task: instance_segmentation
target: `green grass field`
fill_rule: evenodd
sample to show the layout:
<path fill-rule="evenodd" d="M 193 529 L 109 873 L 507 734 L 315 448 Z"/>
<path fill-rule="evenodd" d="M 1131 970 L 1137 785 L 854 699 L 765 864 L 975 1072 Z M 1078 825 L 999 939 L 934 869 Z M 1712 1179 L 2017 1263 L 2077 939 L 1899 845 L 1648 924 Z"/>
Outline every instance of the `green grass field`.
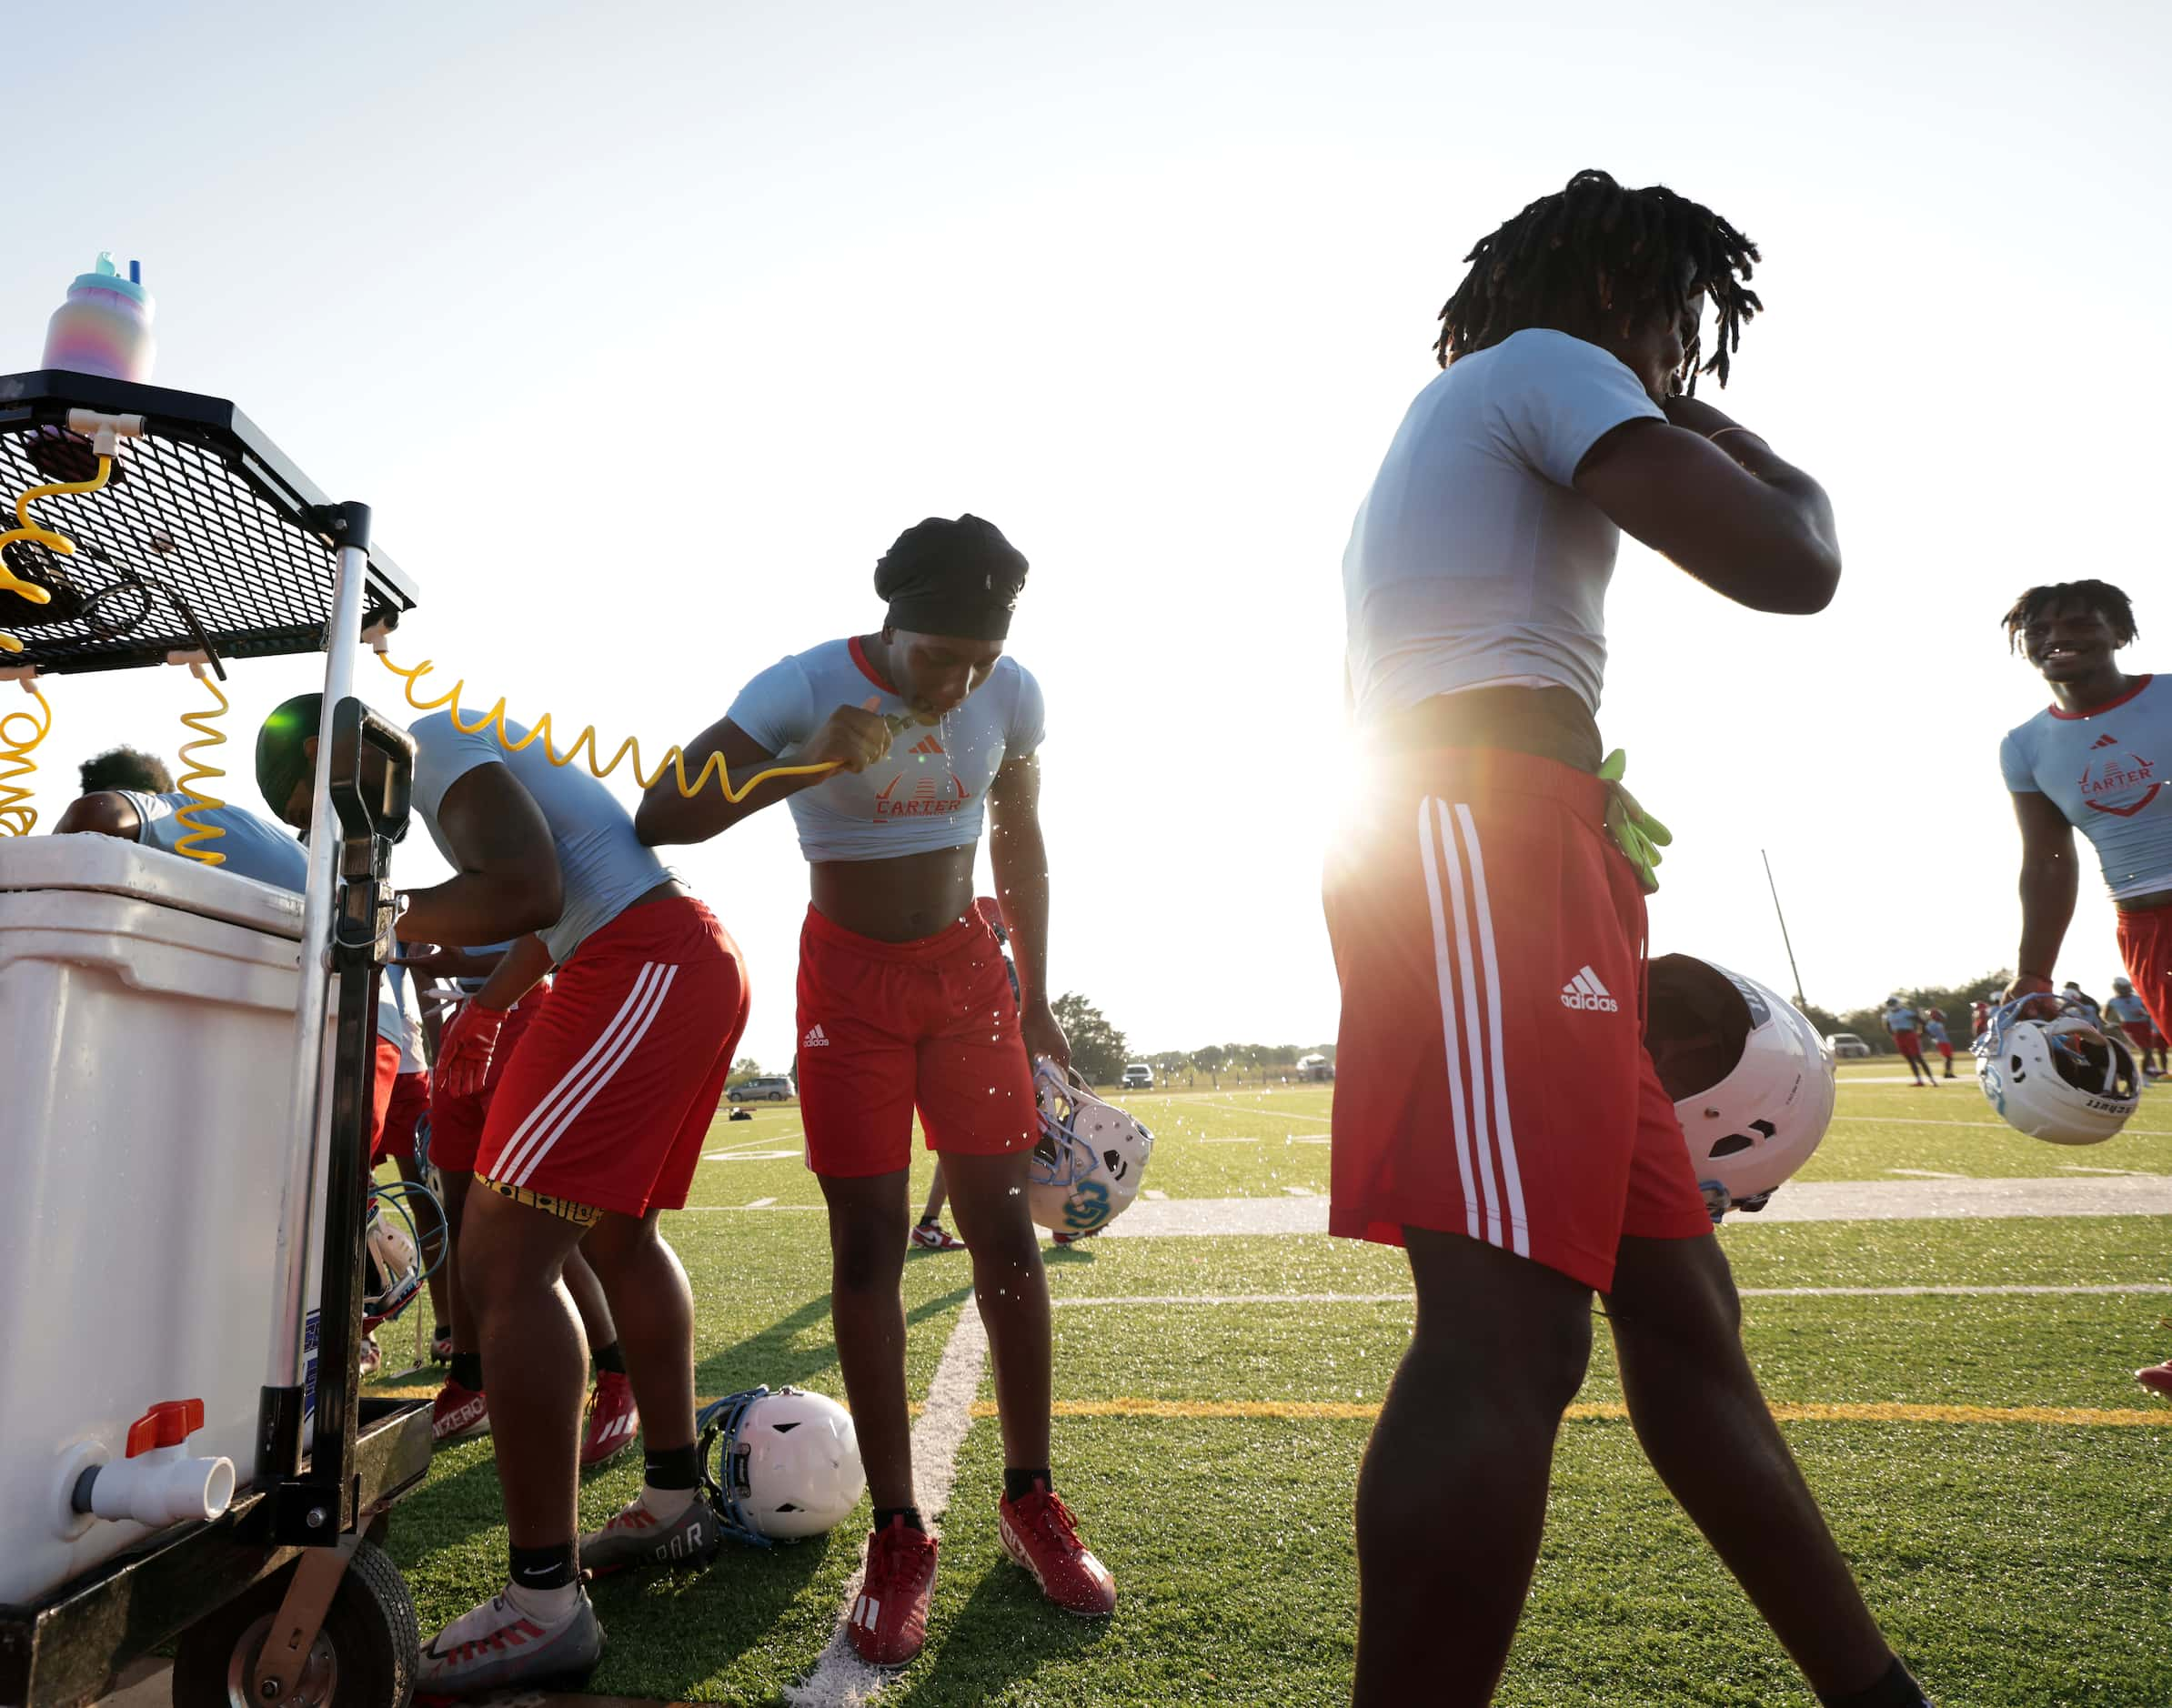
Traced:
<path fill-rule="evenodd" d="M 2172 1251 L 2158 1220 L 2111 1218 L 1766 1223 L 1734 1217 L 1721 1236 L 1745 1290 L 1748 1343 L 1791 1439 L 1892 1636 L 1947 1708 L 2154 1708 L 2172 1702 L 2166 1595 L 2172 1587 L 2172 1408 L 2142 1393 L 2127 1372 L 2172 1352 L 2172 1296 L 2160 1291 L 1783 1297 L 1762 1289 L 1968 1286 L 2165 1289 Z M 1050 1611 L 994 1542 L 1001 1447 L 984 1402 L 960 1453 L 927 1652 L 880 1695 L 899 1704 L 1328 1703 L 1347 1697 L 1355 1588 L 1350 1508 L 1370 1418 L 1408 1337 L 1412 1313 L 1401 1254 L 1316 1235 L 1105 1239 L 1050 1256 L 1058 1353 L 1057 1473 L 1089 1539 L 1117 1572 L 1123 1602 L 1112 1622 L 1088 1625 Z M 1550 1535 L 1500 1703 L 1522 1705 L 1807 1704 L 1814 1699 L 1636 1452 L 1604 1336 L 1558 1456 Z M 762 1105 L 752 1122 L 718 1122 L 689 1211 L 669 1221 L 702 1302 L 699 1374 L 704 1396 L 787 1381 L 842 1396 L 826 1312 L 827 1254 L 818 1190 L 800 1162 L 798 1110 Z M 612 1644 L 591 1690 L 648 1698 L 769 1703 L 808 1674 L 830 1636 L 863 1532 L 860 1519 L 821 1540 L 764 1553 L 731 1548 L 703 1573 L 594 1590 Z M 1930 1090 L 1890 1082 L 1898 1064 L 1872 1060 L 1845 1072 L 1838 1120 L 1804 1179 L 1846 1181 L 2172 1172 L 2172 1089 L 2153 1092 L 2126 1134 L 2084 1152 L 2035 1143 L 2002 1127 L 1966 1080 Z M 1172 1200 L 1325 1195 L 1328 1087 L 1146 1094 L 1129 1100 L 1159 1136 L 1149 1187 Z M 488 1441 L 448 1449 L 392 1528 L 427 1632 L 502 1582 L 504 1537 Z M 968 1259 L 917 1253 L 907 1266 L 911 1381 L 922 1392 L 970 1294 Z M 631 1454 L 587 1483 L 583 1521 L 598 1523 L 639 1486 Z"/>

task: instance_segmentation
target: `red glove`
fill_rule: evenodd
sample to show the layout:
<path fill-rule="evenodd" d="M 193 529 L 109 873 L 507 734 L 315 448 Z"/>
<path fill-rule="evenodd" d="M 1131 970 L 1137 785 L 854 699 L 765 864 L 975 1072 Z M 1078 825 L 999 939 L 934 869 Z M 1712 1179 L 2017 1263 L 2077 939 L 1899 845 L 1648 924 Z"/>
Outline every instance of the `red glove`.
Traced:
<path fill-rule="evenodd" d="M 507 1011 L 487 1008 L 471 1000 L 459 1010 L 441 1033 L 439 1056 L 435 1066 L 435 1085 L 451 1096 L 473 1096 L 482 1092 Z"/>

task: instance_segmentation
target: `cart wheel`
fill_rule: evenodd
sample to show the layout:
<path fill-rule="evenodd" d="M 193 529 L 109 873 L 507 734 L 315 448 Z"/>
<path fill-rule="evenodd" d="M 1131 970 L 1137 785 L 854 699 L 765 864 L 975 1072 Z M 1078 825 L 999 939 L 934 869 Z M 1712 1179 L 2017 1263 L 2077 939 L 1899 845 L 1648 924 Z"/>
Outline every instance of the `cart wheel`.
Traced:
<path fill-rule="evenodd" d="M 275 1708 L 409 1708 L 419 1643 L 415 1611 L 404 1581 L 387 1555 L 373 1544 L 363 1542 L 351 1560 L 293 1693 Z M 267 1708 L 249 1687 L 256 1659 L 293 1573 L 288 1567 L 190 1628 L 179 1640 L 172 1676 L 173 1708 Z"/>

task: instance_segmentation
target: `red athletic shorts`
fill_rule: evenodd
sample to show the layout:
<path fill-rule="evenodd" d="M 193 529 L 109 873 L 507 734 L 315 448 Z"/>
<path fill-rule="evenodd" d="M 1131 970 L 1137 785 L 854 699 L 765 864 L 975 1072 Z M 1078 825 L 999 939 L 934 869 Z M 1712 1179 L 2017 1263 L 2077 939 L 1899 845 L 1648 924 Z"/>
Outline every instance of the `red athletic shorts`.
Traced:
<path fill-rule="evenodd" d="M 1706 1237 L 1712 1227 L 1679 1122 L 1643 1044 L 1646 914 L 1635 875 L 1604 831 L 1605 785 L 1550 759 L 1490 750 L 1456 749 L 1403 757 L 1359 809 L 1328 862 L 1324 900 L 1342 997 L 1332 1118 L 1331 1233 L 1402 1244 L 1405 1227 L 1463 1233 L 1547 1265 L 1604 1292 L 1611 1287 L 1620 1239 Z"/>
<path fill-rule="evenodd" d="M 1954 1054 L 1954 1048 L 1949 1040 L 1940 1040 L 1936 1046 L 1944 1059 L 1950 1061 Z"/>
<path fill-rule="evenodd" d="M 488 1108 L 518 1042 L 543 1008 L 550 993 L 551 982 L 546 978 L 506 1013 L 481 1090 L 456 1096 L 433 1084 L 430 1105 L 431 1134 L 428 1149 L 429 1162 L 443 1173 L 468 1173 L 473 1171 Z"/>
<path fill-rule="evenodd" d="M 474 1171 L 479 1180 L 565 1204 L 639 1217 L 653 1209 L 681 1208 L 749 1014 L 748 983 L 739 949 L 704 905 L 689 896 L 632 905 L 583 941 L 558 973 L 550 998 L 526 1030 L 489 1104 Z"/>
<path fill-rule="evenodd" d="M 2146 1053 L 2154 1049 L 2154 1030 L 2150 1024 L 2145 1021 L 2124 1024 L 2122 1029 L 2134 1050 Z"/>
<path fill-rule="evenodd" d="M 2135 912 L 2120 911 L 2117 917 L 2117 938 L 2126 970 L 2153 1022 L 2160 1040 L 2172 1031 L 2172 906 Z"/>
<path fill-rule="evenodd" d="M 401 1052 L 397 1045 L 380 1036 L 375 1040 L 368 1165 L 373 1170 L 379 1158 L 399 1070 Z"/>
<path fill-rule="evenodd" d="M 397 1072 L 372 1159 L 372 1165 L 386 1160 L 412 1159 L 417 1120 L 430 1107 L 430 1078 L 427 1070 Z"/>
<path fill-rule="evenodd" d="M 882 1175 L 908 1167 L 913 1110 L 917 1105 L 930 1150 L 975 1155 L 1003 1154 L 1031 1148 L 1040 1131 L 1031 1070 L 1020 1033 L 1017 1004 L 997 939 L 978 911 L 930 938 L 905 943 L 884 943 L 844 929 L 810 907 L 803 925 L 798 987 L 799 1077 L 808 1165 L 817 1174 L 839 1178 Z"/>
<path fill-rule="evenodd" d="M 1893 1034 L 1898 1051 L 1906 1057 L 1921 1059 L 1922 1048 L 1921 1035 L 1915 1030 L 1905 1030 Z"/>

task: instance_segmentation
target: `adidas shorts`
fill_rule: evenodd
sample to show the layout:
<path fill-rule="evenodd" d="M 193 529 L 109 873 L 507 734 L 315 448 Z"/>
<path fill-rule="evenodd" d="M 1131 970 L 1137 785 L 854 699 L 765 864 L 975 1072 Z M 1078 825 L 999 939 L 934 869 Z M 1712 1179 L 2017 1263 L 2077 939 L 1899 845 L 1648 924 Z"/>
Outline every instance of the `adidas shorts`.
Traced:
<path fill-rule="evenodd" d="M 651 1210 L 682 1208 L 749 1010 L 740 951 L 704 905 L 689 896 L 673 896 L 630 906 L 583 941 L 557 974 L 552 992 L 516 1048 L 491 1100 L 473 1172 L 500 1194 L 578 1221 L 586 1209 L 639 1217 Z"/>
<path fill-rule="evenodd" d="M 2166 1033 L 2172 1032 L 2172 906 L 2141 910 L 2117 912 L 2117 941 L 2125 969 L 2153 1024 L 2157 1047 L 2163 1047 Z"/>
<path fill-rule="evenodd" d="M 1712 1229 L 1678 1121 L 1643 1044 L 1646 915 L 1638 880 L 1604 830 L 1605 785 L 1557 761 L 1496 750 L 1454 749 L 1400 757 L 1352 817 L 1326 866 L 1325 907 L 1342 997 L 1332 1120 L 1331 1232 L 1399 1245 L 1406 1227 L 1465 1234 L 1553 1268 L 1603 1292 L 1611 1287 L 1620 1239 L 1706 1237 Z"/>
<path fill-rule="evenodd" d="M 977 910 L 932 938 L 889 944 L 846 930 L 810 907 L 803 926 L 798 988 L 799 1079 L 809 1167 L 819 1175 L 844 1178 L 888 1174 L 909 1167 L 913 1111 L 917 1106 L 930 1150 L 983 1155 L 1030 1150 L 1039 1138 L 1039 1120 L 1031 1066 L 1020 1035 L 1018 1008 L 1006 962 L 992 931 Z"/>
<path fill-rule="evenodd" d="M 1921 1036 L 1916 1030 L 1908 1030 L 1893 1034 L 1896 1047 L 1900 1054 L 1906 1057 L 1920 1060 L 1923 1052 Z"/>

